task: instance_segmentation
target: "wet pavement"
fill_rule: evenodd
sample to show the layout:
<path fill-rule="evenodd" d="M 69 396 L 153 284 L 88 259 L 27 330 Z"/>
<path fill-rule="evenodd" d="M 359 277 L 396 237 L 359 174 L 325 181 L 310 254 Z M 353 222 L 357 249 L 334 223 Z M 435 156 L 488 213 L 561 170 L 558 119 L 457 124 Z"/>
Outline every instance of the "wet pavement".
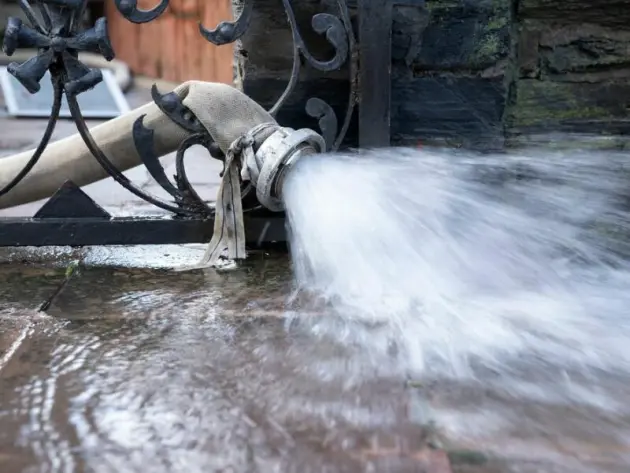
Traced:
<path fill-rule="evenodd" d="M 430 431 L 421 416 L 421 397 L 403 378 L 382 373 L 372 377 L 373 366 L 354 357 L 343 347 L 311 337 L 307 331 L 289 328 L 285 314 L 287 295 L 291 293 L 291 274 L 286 255 L 268 255 L 256 253 L 245 266 L 233 271 L 176 273 L 158 269 L 97 266 L 82 268 L 45 315 L 35 311 L 65 278 L 65 267 L 51 264 L 26 265 L 9 262 L 0 266 L 0 298 L 3 302 L 0 320 L 0 471 L 101 472 L 142 471 L 223 472 L 424 471 L 440 473 L 450 471 L 445 453 L 430 447 Z M 349 362 L 357 379 L 349 379 L 344 368 Z"/>
<path fill-rule="evenodd" d="M 34 255 L 26 248 L 0 256 L 0 472 L 273 472 L 398 472 L 535 473 L 626 472 L 630 459 L 629 441 L 630 411 L 611 407 L 612 397 L 621 405 L 630 394 L 627 380 L 612 380 L 601 395 L 607 402 L 585 398 L 568 405 L 535 393 L 535 389 L 553 392 L 548 380 L 528 379 L 532 383 L 515 396 L 512 381 L 491 378 L 470 384 L 443 380 L 411 380 L 394 357 L 377 359 L 370 355 L 368 346 L 352 346 L 318 331 L 310 321 L 327 319 L 325 311 L 293 302 L 291 270 L 287 254 L 254 253 L 243 267 L 222 271 L 171 272 L 164 265 L 185 264 L 198 258 L 199 247 L 157 247 L 128 249 L 56 249 Z M 69 262 L 92 261 L 79 269 L 45 315 L 36 311 L 64 280 Z"/>

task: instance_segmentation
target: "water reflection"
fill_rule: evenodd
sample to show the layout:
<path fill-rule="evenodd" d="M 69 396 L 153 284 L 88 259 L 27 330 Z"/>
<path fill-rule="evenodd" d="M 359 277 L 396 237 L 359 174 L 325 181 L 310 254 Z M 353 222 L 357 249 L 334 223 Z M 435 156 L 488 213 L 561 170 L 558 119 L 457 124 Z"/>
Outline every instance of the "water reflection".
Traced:
<path fill-rule="evenodd" d="M 158 270 L 88 268 L 60 295 L 47 318 L 33 311 L 63 278 L 63 271 L 5 265 L 1 270 L 0 299 L 5 302 L 0 321 L 4 330 L 0 351 L 23 336 L 0 370 L 0 471 L 94 472 L 177 471 L 187 472 L 312 471 L 414 471 L 433 457 L 426 453 L 426 420 L 417 389 L 410 387 L 393 361 L 376 369 L 371 361 L 329 339 L 314 336 L 282 317 L 291 286 L 291 275 L 286 257 L 254 260 L 240 270 L 228 274 L 176 273 Z"/>
<path fill-rule="evenodd" d="M 221 274 L 210 272 L 172 273 L 162 270 L 106 268 L 86 268 L 58 299 L 47 317 L 33 311 L 63 278 L 64 269 L 10 265 L 1 266 L 0 386 L 0 471 L 75 472 L 294 472 L 392 472 L 448 471 L 439 453 L 430 454 L 429 445 L 448 448 L 455 472 L 627 472 L 630 417 L 624 400 L 630 395 L 627 378 L 599 377 L 597 390 L 574 373 L 562 380 L 529 363 L 516 364 L 511 376 L 480 370 L 476 382 L 440 379 L 410 379 L 395 350 L 372 350 L 365 340 L 380 327 L 358 327 L 317 312 L 317 306 L 296 316 L 289 263 L 284 256 L 254 258 L 240 270 Z M 342 331 L 362 335 L 352 343 L 338 343 L 353 338 L 337 336 Z"/>

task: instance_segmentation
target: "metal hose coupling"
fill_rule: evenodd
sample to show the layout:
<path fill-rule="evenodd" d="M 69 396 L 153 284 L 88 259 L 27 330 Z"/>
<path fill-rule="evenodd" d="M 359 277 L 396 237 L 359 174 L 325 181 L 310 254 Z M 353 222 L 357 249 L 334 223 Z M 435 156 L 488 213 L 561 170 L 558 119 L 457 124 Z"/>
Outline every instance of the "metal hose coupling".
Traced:
<path fill-rule="evenodd" d="M 324 138 L 312 130 L 281 127 L 275 122 L 259 124 L 234 141 L 227 149 L 223 176 L 215 207 L 215 215 L 213 236 L 206 252 L 195 268 L 214 266 L 227 251 L 227 258 L 232 260 L 245 258 L 246 254 L 241 187 L 241 181 L 249 181 L 256 190 L 257 199 L 263 206 L 272 211 L 283 211 L 282 186 L 289 170 L 302 156 L 324 152 L 326 148 Z"/>
<path fill-rule="evenodd" d="M 252 152 L 244 154 L 242 178 L 250 181 L 256 190 L 257 201 L 269 210 L 279 212 L 284 210 L 284 204 L 282 198 L 282 187 L 287 174 L 293 165 L 303 156 L 322 153 L 326 151 L 326 144 L 322 136 L 310 129 L 294 129 L 286 127 L 279 127 L 276 123 L 260 125 L 250 132 L 254 142 L 261 145 L 251 147 Z"/>

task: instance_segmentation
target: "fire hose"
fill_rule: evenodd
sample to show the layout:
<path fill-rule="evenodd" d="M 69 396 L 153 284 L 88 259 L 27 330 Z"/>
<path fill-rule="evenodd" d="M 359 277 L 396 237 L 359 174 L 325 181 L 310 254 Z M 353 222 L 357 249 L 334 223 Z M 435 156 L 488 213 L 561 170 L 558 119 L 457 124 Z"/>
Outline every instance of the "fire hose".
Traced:
<path fill-rule="evenodd" d="M 225 155 L 225 167 L 216 201 L 214 232 L 206 252 L 196 268 L 214 266 L 222 255 L 232 260 L 246 258 L 241 189 L 241 181 L 249 181 L 255 188 L 258 201 L 271 211 L 283 211 L 282 183 L 287 170 L 302 156 L 325 151 L 324 139 L 310 128 L 297 130 L 280 126 L 269 113 L 239 90 L 225 84 L 189 81 L 176 88 L 174 92 L 202 125 Z M 76 134 L 49 145 L 29 173 L 7 194 L 0 197 L 0 208 L 12 207 L 51 196 L 65 181 L 71 180 L 80 187 L 108 177 L 108 173 L 101 167 L 80 135 Z M 153 131 L 156 156 L 163 156 L 176 150 L 191 133 L 166 116 L 155 103 L 150 103 L 91 129 L 92 138 L 115 167 L 122 172 L 142 164 L 133 139 L 133 124 L 141 117 L 144 126 Z M 29 150 L 0 160 L 0 189 L 6 186 L 27 164 L 35 150 Z"/>

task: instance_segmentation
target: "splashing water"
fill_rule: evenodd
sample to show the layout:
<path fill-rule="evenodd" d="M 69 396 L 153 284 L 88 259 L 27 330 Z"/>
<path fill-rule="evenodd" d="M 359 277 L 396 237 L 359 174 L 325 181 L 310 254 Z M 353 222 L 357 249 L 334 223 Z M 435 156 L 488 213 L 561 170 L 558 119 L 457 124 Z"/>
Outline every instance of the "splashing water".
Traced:
<path fill-rule="evenodd" d="M 548 373 L 630 372 L 630 268 L 626 240 L 630 243 L 630 166 L 621 155 L 586 152 L 564 154 L 528 152 L 517 155 L 474 155 L 470 153 L 433 150 L 388 149 L 348 154 L 318 156 L 302 160 L 289 175 L 283 190 L 291 231 L 291 250 L 299 291 L 318 295 L 339 315 L 336 325 L 329 316 L 311 323 L 348 342 L 362 344 L 372 353 L 390 354 L 393 345 L 408 369 L 416 373 L 458 377 L 475 376 L 482 370 L 505 374 L 526 366 L 544 366 Z"/>

